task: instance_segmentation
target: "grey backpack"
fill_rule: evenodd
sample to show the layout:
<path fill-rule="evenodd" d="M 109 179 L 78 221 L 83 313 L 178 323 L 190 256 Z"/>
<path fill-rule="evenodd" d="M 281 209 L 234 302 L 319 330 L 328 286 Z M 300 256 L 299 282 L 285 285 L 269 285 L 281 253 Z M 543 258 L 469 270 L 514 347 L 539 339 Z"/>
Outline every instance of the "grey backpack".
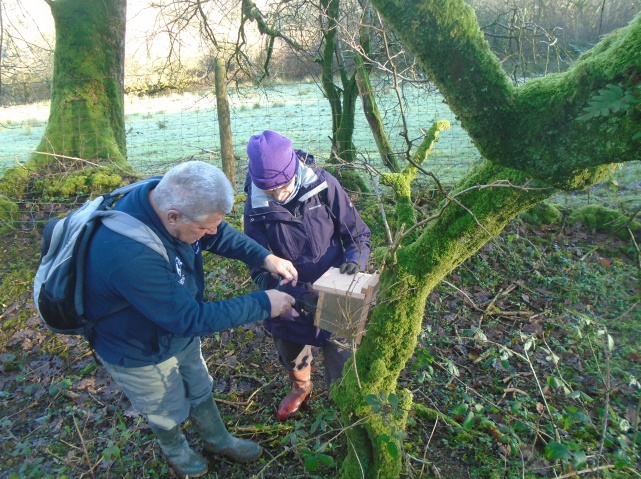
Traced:
<path fill-rule="evenodd" d="M 124 212 L 111 209 L 118 198 L 141 186 L 160 177 L 153 177 L 123 187 L 89 201 L 63 218 L 51 220 L 44 229 L 40 264 L 37 271 L 34 283 L 34 299 L 39 315 L 47 326 L 54 332 L 66 334 L 88 334 L 97 321 L 90 321 L 85 317 L 84 298 L 84 286 L 85 264 L 88 247 L 95 230 L 101 224 L 118 233 L 133 239 L 149 247 L 169 261 L 167 251 L 159 237 L 144 223 Z"/>

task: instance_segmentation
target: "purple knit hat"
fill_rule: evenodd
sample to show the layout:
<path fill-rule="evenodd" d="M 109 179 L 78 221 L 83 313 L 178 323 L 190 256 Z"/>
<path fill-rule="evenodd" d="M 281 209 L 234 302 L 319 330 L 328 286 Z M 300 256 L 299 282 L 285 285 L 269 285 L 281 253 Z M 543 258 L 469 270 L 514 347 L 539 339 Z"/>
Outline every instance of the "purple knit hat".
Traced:
<path fill-rule="evenodd" d="M 289 182 L 297 172 L 299 162 L 296 154 L 292 147 L 292 140 L 272 130 L 266 130 L 260 135 L 255 135 L 250 138 L 247 147 L 247 152 L 249 159 L 249 173 L 254 184 L 260 189 L 267 190 L 279 187 Z"/>

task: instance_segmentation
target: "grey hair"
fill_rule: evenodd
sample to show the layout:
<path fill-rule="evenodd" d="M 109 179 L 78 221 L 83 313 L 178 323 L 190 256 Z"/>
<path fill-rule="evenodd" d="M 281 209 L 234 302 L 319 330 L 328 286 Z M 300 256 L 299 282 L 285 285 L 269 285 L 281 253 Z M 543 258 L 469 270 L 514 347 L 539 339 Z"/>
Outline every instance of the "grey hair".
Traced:
<path fill-rule="evenodd" d="M 234 191 L 231 184 L 223 172 L 219 168 L 201 161 L 188 161 L 175 166 L 166 173 L 153 191 L 153 198 L 156 205 L 161 211 L 166 212 L 173 209 L 181 213 L 185 221 L 202 221 L 213 213 L 226 214 L 231 211 L 234 201 Z"/>

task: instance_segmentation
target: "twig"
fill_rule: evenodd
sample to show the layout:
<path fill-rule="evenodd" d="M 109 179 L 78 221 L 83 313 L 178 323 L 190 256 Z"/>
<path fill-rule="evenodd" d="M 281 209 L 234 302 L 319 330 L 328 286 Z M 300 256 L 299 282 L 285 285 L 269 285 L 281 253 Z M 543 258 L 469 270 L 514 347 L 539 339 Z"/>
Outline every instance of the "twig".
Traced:
<path fill-rule="evenodd" d="M 107 405 L 102 402 L 94 395 L 88 392 L 87 394 L 97 403 L 102 407 L 104 407 Z"/>
<path fill-rule="evenodd" d="M 641 293 L 641 251 L 637 243 L 632 230 L 628 226 L 628 232 L 636 250 L 636 255 L 638 275 L 637 284 L 638 292 Z"/>
<path fill-rule="evenodd" d="M 555 437 L 557 442 L 560 442 L 560 435 L 558 430 L 558 426 L 554 422 L 552 413 L 549 406 L 537 375 L 528 353 L 528 351 L 524 348 L 524 353 L 532 372 L 541 396 L 541 398 L 551 420 L 552 425 L 554 429 Z"/>
<path fill-rule="evenodd" d="M 410 455 L 412 454 L 407 454 L 407 457 L 416 461 L 423 464 L 427 465 L 431 465 L 432 463 L 433 462 L 429 461 Z"/>
<path fill-rule="evenodd" d="M 592 468 L 585 469 L 580 471 L 571 472 L 560 476 L 558 476 L 554 479 L 563 479 L 572 478 L 576 476 L 577 475 L 586 474 L 599 471 L 600 470 L 610 469 L 616 467 L 613 465 L 606 465 L 604 466 L 600 466 Z"/>
<path fill-rule="evenodd" d="M 193 148 L 195 148 L 200 150 L 203 152 L 208 153 L 212 155 L 220 155 L 220 152 L 213 151 L 200 146 L 187 144 L 186 146 Z"/>
<path fill-rule="evenodd" d="M 262 388 L 263 387 L 272 382 L 273 382 L 273 378 L 269 383 L 264 383 L 266 382 L 256 376 L 252 375 L 245 374 L 239 373 L 240 374 L 235 374 L 230 377 L 241 377 L 254 380 L 260 384 Z"/>
<path fill-rule="evenodd" d="M 13 417 L 20 414 L 36 405 L 37 404 L 39 403 L 39 400 L 36 400 L 23 409 L 15 413 L 8 416 L 6 416 L 6 419 Z"/>
<path fill-rule="evenodd" d="M 237 407 L 246 406 L 250 403 L 250 401 L 246 401 L 238 402 L 230 401 L 218 398 L 215 398 L 215 401 L 224 404 L 235 406 Z"/>
<path fill-rule="evenodd" d="M 474 309 L 480 312 L 482 309 L 476 305 L 476 303 L 471 299 L 467 293 L 453 284 L 443 279 L 442 283 L 447 285 L 456 290 L 460 294 L 469 302 L 473 309 Z"/>
<path fill-rule="evenodd" d="M 611 386 L 610 369 L 610 352 L 608 346 L 608 339 L 609 335 L 606 330 L 603 335 L 602 339 L 603 343 L 603 348 L 605 359 L 605 377 L 603 378 L 605 387 L 605 393 L 603 413 L 602 431 L 596 460 L 597 468 L 603 453 L 604 445 L 607 432 L 608 420 L 610 405 L 610 390 Z"/>
<path fill-rule="evenodd" d="M 245 426 L 246 427 L 235 427 L 234 430 L 235 433 L 245 433 L 260 434 L 271 433 L 275 432 L 278 433 L 291 430 L 294 426 L 284 423 L 280 423 L 267 427 Z"/>
<path fill-rule="evenodd" d="M 75 157 L 53 153 L 37 151 L 36 150 L 35 154 L 47 156 L 51 156 L 57 159 L 59 158 L 78 161 L 86 163 L 92 166 L 98 167 L 102 166 L 98 164 L 78 157 Z"/>
<path fill-rule="evenodd" d="M 633 450 L 636 452 L 638 442 L 639 430 L 639 422 L 641 411 L 641 396 L 640 394 L 639 400 L 636 411 L 636 415 L 634 423 L 634 430 L 635 432 L 634 437 L 632 442 L 633 446 Z"/>
<path fill-rule="evenodd" d="M 268 383 L 264 383 L 257 389 L 248 397 L 247 402 L 249 403 L 245 409 L 245 412 L 247 412 L 252 402 L 254 396 L 260 391 L 264 388 L 271 384 L 276 379 L 274 378 Z"/>
<path fill-rule="evenodd" d="M 505 393 L 503 394 L 514 393 L 518 393 L 528 396 L 530 395 L 526 392 L 517 388 L 505 388 L 503 392 Z"/>
<path fill-rule="evenodd" d="M 437 417 L 434 424 L 433 428 L 427 442 L 426 447 L 426 454 L 428 449 L 431 442 L 432 436 L 433 438 L 434 433 L 439 421 L 439 418 Z"/>
<path fill-rule="evenodd" d="M 538 313 L 534 314 L 527 311 L 504 311 L 502 310 L 490 311 L 490 309 L 498 299 L 500 296 L 509 294 L 517 285 L 515 284 L 510 285 L 507 289 L 499 291 L 484 309 L 478 305 L 471 299 L 469 295 L 459 288 L 445 280 L 441 282 L 447 285 L 458 291 L 475 311 L 482 313 L 487 316 L 491 316 L 500 318 L 511 319 L 515 317 L 520 317 L 530 319 L 532 319 L 545 313 Z M 482 318 L 480 319 L 478 327 L 480 330 Z"/>
<path fill-rule="evenodd" d="M 95 477 L 93 473 L 93 469 L 88 452 L 86 446 L 83 436 L 78 426 L 75 416 L 72 416 L 74 425 L 79 437 L 84 455 L 88 466 L 90 468 L 89 473 L 93 479 L 95 479 Z"/>

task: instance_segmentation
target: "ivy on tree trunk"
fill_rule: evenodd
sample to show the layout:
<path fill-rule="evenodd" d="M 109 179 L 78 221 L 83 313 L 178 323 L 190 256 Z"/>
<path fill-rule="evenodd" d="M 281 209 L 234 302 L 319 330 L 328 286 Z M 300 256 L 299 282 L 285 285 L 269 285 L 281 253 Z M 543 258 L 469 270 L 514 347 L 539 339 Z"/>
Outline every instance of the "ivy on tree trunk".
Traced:
<path fill-rule="evenodd" d="M 355 356 L 345 367 L 343 380 L 332 387 L 332 396 L 340 407 L 342 420 L 348 427 L 348 453 L 340 471 L 343 478 L 398 478 L 401 471 L 401 457 L 390 452 L 398 449 L 405 426 L 405 413 L 412 406 L 410 391 L 397 391 L 398 376 L 414 352 L 421 329 L 426 300 L 430 292 L 443 278 L 495 236 L 518 214 L 562 189 L 580 189 L 600 181 L 610 172 L 612 163 L 641 160 L 641 144 L 635 137 L 641 126 L 640 106 L 626 113 L 583 122 L 577 120 L 593 95 L 608 84 L 619 83 L 628 88 L 636 87 L 641 77 L 641 15 L 624 28 L 614 32 L 578 60 L 569 71 L 532 80 L 520 87 L 513 86 L 483 37 L 472 9 L 461 0 L 372 0 L 373 5 L 421 63 L 426 73 L 437 86 L 483 156 L 483 161 L 465 176 L 446 201 L 447 205 L 438 218 L 424 229 L 417 239 L 403 242 L 393 256 L 388 258 L 381 274 L 378 304 L 372 311 L 366 334 Z M 397 398 L 400 414 L 373 414 L 372 397 Z"/>

